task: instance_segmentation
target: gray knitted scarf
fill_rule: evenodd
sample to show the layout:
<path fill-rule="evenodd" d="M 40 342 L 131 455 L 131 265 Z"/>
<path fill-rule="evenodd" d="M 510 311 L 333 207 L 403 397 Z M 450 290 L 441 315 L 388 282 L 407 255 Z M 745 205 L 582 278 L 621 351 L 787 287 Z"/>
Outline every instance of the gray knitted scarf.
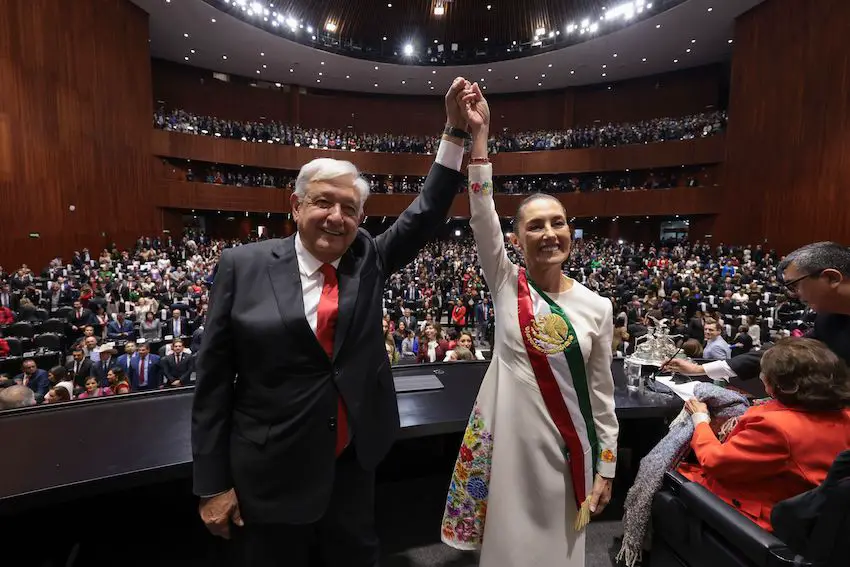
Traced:
<path fill-rule="evenodd" d="M 624 536 L 622 546 L 616 558 L 617 562 L 624 561 L 627 567 L 633 567 L 641 561 L 643 542 L 649 526 L 653 497 L 662 484 L 664 474 L 678 465 L 687 452 L 695 428 L 685 408 L 681 414 L 672 422 L 668 433 L 642 460 L 634 483 L 627 494 L 623 519 Z M 695 386 L 694 391 L 695 397 L 707 405 L 712 419 L 711 424 L 713 431 L 718 431 L 726 422 L 743 414 L 749 407 L 747 399 L 740 394 L 708 383 L 700 383 Z"/>

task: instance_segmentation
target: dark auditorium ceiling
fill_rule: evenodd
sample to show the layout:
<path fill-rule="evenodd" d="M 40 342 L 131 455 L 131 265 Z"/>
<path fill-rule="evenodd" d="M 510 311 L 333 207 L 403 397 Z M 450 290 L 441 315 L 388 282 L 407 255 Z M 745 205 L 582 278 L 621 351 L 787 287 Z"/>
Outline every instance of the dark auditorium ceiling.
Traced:
<path fill-rule="evenodd" d="M 131 0 L 150 14 L 151 56 L 220 72 L 253 78 L 269 86 L 295 85 L 336 90 L 401 94 L 440 94 L 458 74 L 480 82 L 490 92 L 520 92 L 610 82 L 708 64 L 729 59 L 734 47 L 734 19 L 763 0 L 453 0 L 444 4 L 444 14 L 434 15 L 434 8 L 439 0 Z"/>

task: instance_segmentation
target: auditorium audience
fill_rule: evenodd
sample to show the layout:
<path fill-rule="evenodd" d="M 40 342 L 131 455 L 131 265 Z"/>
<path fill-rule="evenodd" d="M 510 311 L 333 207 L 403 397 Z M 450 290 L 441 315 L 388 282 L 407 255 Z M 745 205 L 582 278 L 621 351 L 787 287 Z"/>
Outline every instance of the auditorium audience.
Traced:
<path fill-rule="evenodd" d="M 771 531 L 770 514 L 776 503 L 814 488 L 822 482 L 838 453 L 850 447 L 850 374 L 846 365 L 827 345 L 814 339 L 782 339 L 761 358 L 761 379 L 772 400 L 746 410 L 722 444 L 709 425 L 711 419 L 706 405 L 692 398 L 685 407 L 691 412 L 695 427 L 691 443 L 698 465 L 682 464 L 679 470 L 692 481 L 700 483 L 763 528 Z"/>
<path fill-rule="evenodd" d="M 430 154 L 435 152 L 439 141 L 438 137 L 383 134 L 367 134 L 338 130 L 310 129 L 272 121 L 262 122 L 244 122 L 195 115 L 182 110 L 167 111 L 161 107 L 153 116 L 154 128 L 184 133 L 237 139 L 248 142 L 273 143 L 314 148 L 397 153 L 411 153 Z M 559 131 L 511 132 L 505 131 L 490 138 L 489 145 L 490 153 L 618 146 L 632 144 L 643 144 L 675 140 L 685 140 L 715 135 L 725 130 L 727 117 L 725 112 L 717 111 L 678 118 L 667 117 L 633 123 L 594 125 Z"/>

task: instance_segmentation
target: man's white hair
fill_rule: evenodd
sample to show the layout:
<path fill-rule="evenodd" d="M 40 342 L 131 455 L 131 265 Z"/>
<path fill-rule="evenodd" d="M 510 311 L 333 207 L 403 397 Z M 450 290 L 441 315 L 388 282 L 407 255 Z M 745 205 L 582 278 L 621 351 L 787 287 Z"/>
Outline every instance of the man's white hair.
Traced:
<path fill-rule="evenodd" d="M 354 164 L 348 161 L 325 158 L 317 158 L 302 166 L 295 183 L 295 194 L 300 201 L 306 196 L 308 184 L 315 181 L 331 180 L 339 177 L 351 175 L 355 177 L 354 185 L 360 195 L 360 207 L 361 211 L 369 195 L 369 183 L 360 176 L 360 172 Z"/>

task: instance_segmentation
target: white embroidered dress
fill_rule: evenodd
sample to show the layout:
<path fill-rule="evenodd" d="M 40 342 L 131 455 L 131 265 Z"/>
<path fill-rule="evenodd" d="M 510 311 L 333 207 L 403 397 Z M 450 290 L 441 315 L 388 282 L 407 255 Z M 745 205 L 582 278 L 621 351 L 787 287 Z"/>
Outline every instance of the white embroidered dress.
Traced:
<path fill-rule="evenodd" d="M 449 489 L 441 532 L 443 542 L 458 549 L 481 549 L 480 567 L 583 567 L 585 563 L 585 532 L 574 529 L 577 507 L 565 442 L 548 409 L 534 374 L 519 323 L 518 304 L 518 267 L 509 261 L 492 193 L 492 166 L 469 166 L 470 219 L 484 276 L 493 297 L 496 325 L 492 362 L 484 378 L 461 447 Z M 588 464 L 595 461 L 596 472 L 611 479 L 615 475 L 618 428 L 614 405 L 614 386 L 611 371 L 612 308 L 610 302 L 575 281 L 567 292 L 549 295 L 570 320 L 584 358 L 592 419 L 598 440 L 598 452 L 593 456 L 588 446 L 584 456 Z M 575 390 L 558 384 L 567 406 L 575 409 Z M 590 494 L 593 474 L 585 481 L 586 494 Z"/>

